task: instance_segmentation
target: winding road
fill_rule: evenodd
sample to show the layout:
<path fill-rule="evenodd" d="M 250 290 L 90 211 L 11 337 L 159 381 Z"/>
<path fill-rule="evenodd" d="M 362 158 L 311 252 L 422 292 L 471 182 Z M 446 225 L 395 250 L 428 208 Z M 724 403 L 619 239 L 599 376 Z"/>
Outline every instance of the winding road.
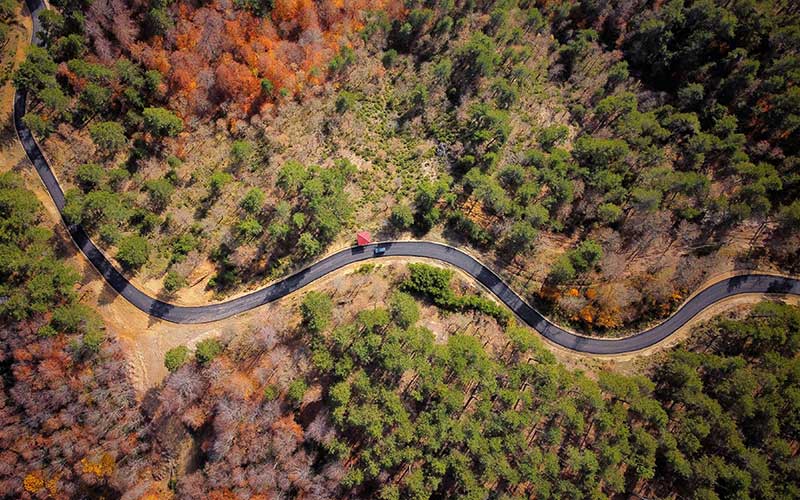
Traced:
<path fill-rule="evenodd" d="M 255 308 L 283 297 L 330 273 L 350 264 L 386 257 L 405 257 L 434 259 L 455 266 L 482 284 L 522 320 L 549 340 L 565 348 L 584 353 L 605 355 L 628 353 L 649 347 L 670 336 L 702 310 L 719 301 L 739 294 L 752 293 L 789 294 L 800 295 L 800 279 L 760 274 L 752 274 L 724 279 L 705 288 L 689 300 L 674 314 L 659 325 L 626 338 L 616 339 L 601 339 L 582 336 L 566 330 L 551 322 L 527 303 L 490 269 L 466 253 L 450 246 L 428 241 L 396 241 L 349 248 L 333 254 L 278 282 L 243 296 L 224 302 L 198 306 L 179 306 L 153 298 L 135 287 L 116 269 L 92 241 L 81 226 L 65 223 L 76 245 L 100 273 L 111 287 L 137 308 L 150 315 L 170 322 L 189 324 L 217 321 Z M 18 90 L 15 95 L 14 108 L 14 122 L 23 147 L 62 216 L 65 203 L 64 194 L 52 170 L 31 133 L 22 121 L 26 108 L 26 92 Z M 25 0 L 33 17 L 33 42 L 38 43 L 39 22 L 38 15 L 42 7 L 42 0 Z M 386 247 L 383 256 L 375 256 L 374 249 L 378 246 Z"/>

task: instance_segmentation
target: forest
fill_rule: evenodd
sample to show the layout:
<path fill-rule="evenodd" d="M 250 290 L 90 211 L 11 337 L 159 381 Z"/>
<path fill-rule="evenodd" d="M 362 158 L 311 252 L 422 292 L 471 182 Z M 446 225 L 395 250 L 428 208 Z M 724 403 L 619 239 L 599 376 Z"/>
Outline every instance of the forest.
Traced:
<path fill-rule="evenodd" d="M 359 3 L 281 1 L 192 4 L 62 0 L 42 15 L 45 48 L 32 48 L 13 80 L 28 91 L 35 105 L 24 119 L 65 171 L 69 219 L 84 224 L 127 271 L 160 281 L 166 293 L 178 296 L 194 281 L 218 296 L 287 274 L 330 250 L 350 244 L 350 230 L 370 227 L 383 238 L 408 237 L 438 239 L 474 249 L 541 308 L 576 328 L 596 333 L 622 331 L 668 314 L 713 273 L 745 268 L 797 272 L 800 211 L 798 196 L 798 9 L 791 1 L 728 1 L 407 2 Z M 350 170 L 324 192 L 325 177 L 341 175 L 343 164 Z M 191 274 L 206 263 L 216 271 L 207 277 Z"/>
<path fill-rule="evenodd" d="M 75 300 L 76 271 L 59 262 L 52 233 L 41 225 L 43 211 L 16 174 L 0 175 L 0 276 L 3 324 L 0 483 L 8 496 L 26 498 L 105 496 L 131 498 L 176 494 L 180 498 L 252 498 L 256 495 L 314 498 L 370 497 L 385 498 L 607 498 L 619 495 L 712 498 L 791 498 L 800 494 L 797 450 L 800 415 L 800 308 L 763 301 L 746 316 L 717 319 L 695 331 L 688 344 L 668 353 L 645 374 L 632 376 L 603 370 L 597 379 L 558 363 L 534 332 L 495 312 L 483 296 L 454 293 L 449 272 L 424 264 L 411 264 L 379 306 L 333 317 L 334 301 L 325 291 L 306 292 L 298 311 L 303 321 L 295 325 L 269 325 L 237 333 L 235 338 L 202 340 L 191 353 L 184 345 L 166 352 L 164 361 L 171 375 L 139 404 L 129 383 L 123 355 L 114 339 L 105 335 L 101 318 Z M 466 308 L 500 323 L 505 337 L 498 348 L 488 349 L 481 337 L 458 333 L 438 342 L 431 330 L 418 324 L 424 303 L 443 309 Z M 185 475 L 174 467 L 186 438 L 196 442 Z"/>
<path fill-rule="evenodd" d="M 172 483 L 179 498 L 251 498 L 256 495 L 308 498 L 631 498 L 792 498 L 798 495 L 797 418 L 800 407 L 797 356 L 800 343 L 800 308 L 771 302 L 761 303 L 747 316 L 715 320 L 696 331 L 691 343 L 668 353 L 647 374 L 631 376 L 607 371 L 594 378 L 559 363 L 531 330 L 509 323 L 499 350 L 486 350 L 486 340 L 469 334 L 451 335 L 442 343 L 431 330 L 418 324 L 424 293 L 395 291 L 378 308 L 355 311 L 339 322 L 333 317 L 334 301 L 326 292 L 308 291 L 300 305 L 301 324 L 284 330 L 267 325 L 229 341 L 203 340 L 193 356 L 182 345 L 168 352 L 165 361 L 171 372 L 149 410 L 149 434 L 165 451 L 190 434 L 197 442 L 193 469 Z"/>
<path fill-rule="evenodd" d="M 40 16 L 42 46 L 30 46 L 15 70 L 2 76 L 28 97 L 24 124 L 34 132 L 66 193 L 65 223 L 82 225 L 125 275 L 152 296 L 185 303 L 226 298 L 287 275 L 352 242 L 355 230 L 369 229 L 377 240 L 423 238 L 462 247 L 485 262 L 550 319 L 582 333 L 620 336 L 666 317 L 708 279 L 742 271 L 800 273 L 800 5 L 790 0 L 207 0 L 52 0 Z M 68 236 L 43 207 L 17 164 L 0 172 L 0 498 L 419 499 L 625 498 L 800 499 L 800 308 L 774 297 L 703 321 L 678 342 L 627 365 L 606 360 L 589 365 L 553 348 L 482 290 L 465 284 L 458 272 L 426 263 L 365 264 L 344 278 L 389 284 L 344 294 L 332 283 L 317 284 L 255 317 L 254 327 L 232 322 L 197 339 L 157 352 L 167 375 L 137 394 L 130 353 L 85 298 L 85 278 L 69 261 Z M 15 0 L 0 0 L 0 50 L 19 9 Z M 445 328 L 453 318 L 463 319 L 470 328 Z"/>

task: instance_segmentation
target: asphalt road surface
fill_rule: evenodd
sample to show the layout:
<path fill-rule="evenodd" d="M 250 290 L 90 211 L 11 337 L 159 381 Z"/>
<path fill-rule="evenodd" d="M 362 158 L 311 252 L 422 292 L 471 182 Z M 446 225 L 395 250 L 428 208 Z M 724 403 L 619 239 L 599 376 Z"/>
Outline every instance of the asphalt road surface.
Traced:
<path fill-rule="evenodd" d="M 350 264 L 389 257 L 418 257 L 438 260 L 459 268 L 484 286 L 526 323 L 552 342 L 568 349 L 591 354 L 618 354 L 636 351 L 653 345 L 669 336 L 704 309 L 723 299 L 742 293 L 800 294 L 800 279 L 757 274 L 728 278 L 703 289 L 664 322 L 650 329 L 622 339 L 603 339 L 584 337 L 568 331 L 554 324 L 529 305 L 491 270 L 464 252 L 442 244 L 424 241 L 405 241 L 374 244 L 342 250 L 315 263 L 295 274 L 264 288 L 228 301 L 201 306 L 177 306 L 151 297 L 135 287 L 114 267 L 94 244 L 81 226 L 66 224 L 75 243 L 113 289 L 139 309 L 150 315 L 170 322 L 189 324 L 216 321 L 247 311 L 285 296 L 332 272 Z M 18 90 L 15 96 L 14 120 L 21 143 L 62 216 L 65 202 L 63 191 L 29 130 L 22 122 L 26 107 L 26 93 Z M 38 14 L 42 7 L 42 0 L 26 0 L 33 17 L 34 43 L 38 42 L 37 33 L 40 28 Z M 374 251 L 377 246 L 385 247 L 385 253 L 378 255 Z"/>

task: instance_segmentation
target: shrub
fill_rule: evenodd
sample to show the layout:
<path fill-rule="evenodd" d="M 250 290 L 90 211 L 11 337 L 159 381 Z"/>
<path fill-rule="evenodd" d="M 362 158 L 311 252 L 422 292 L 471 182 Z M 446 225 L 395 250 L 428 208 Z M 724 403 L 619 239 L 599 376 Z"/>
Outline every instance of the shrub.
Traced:
<path fill-rule="evenodd" d="M 306 382 L 303 379 L 299 378 L 290 383 L 287 393 L 287 396 L 289 400 L 298 405 L 302 403 L 304 395 L 308 389 Z"/>
<path fill-rule="evenodd" d="M 205 364 L 209 362 L 219 355 L 222 351 L 222 347 L 218 341 L 210 338 L 200 341 L 197 345 L 195 356 L 197 361 L 202 364 Z"/>
<path fill-rule="evenodd" d="M 175 372 L 189 360 L 189 350 L 185 345 L 181 345 L 167 351 L 164 360 L 165 367 L 171 372 Z"/>
<path fill-rule="evenodd" d="M 278 389 L 275 385 L 269 384 L 271 385 L 266 386 L 264 390 L 264 397 L 266 401 L 272 401 L 276 399 L 279 395 Z"/>
<path fill-rule="evenodd" d="M 163 284 L 164 288 L 167 292 L 172 293 L 185 286 L 186 282 L 185 278 L 174 270 L 170 270 L 165 276 Z"/>

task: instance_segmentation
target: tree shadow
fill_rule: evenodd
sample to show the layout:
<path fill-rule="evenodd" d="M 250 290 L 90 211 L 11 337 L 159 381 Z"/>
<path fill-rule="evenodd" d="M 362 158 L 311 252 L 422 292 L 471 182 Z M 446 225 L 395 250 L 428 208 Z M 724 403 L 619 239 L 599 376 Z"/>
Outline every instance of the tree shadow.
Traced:
<path fill-rule="evenodd" d="M 5 149 L 11 147 L 14 143 L 18 141 L 16 130 L 14 126 L 11 113 L 10 113 L 2 117 L 2 126 L 0 126 L 0 148 Z"/>

